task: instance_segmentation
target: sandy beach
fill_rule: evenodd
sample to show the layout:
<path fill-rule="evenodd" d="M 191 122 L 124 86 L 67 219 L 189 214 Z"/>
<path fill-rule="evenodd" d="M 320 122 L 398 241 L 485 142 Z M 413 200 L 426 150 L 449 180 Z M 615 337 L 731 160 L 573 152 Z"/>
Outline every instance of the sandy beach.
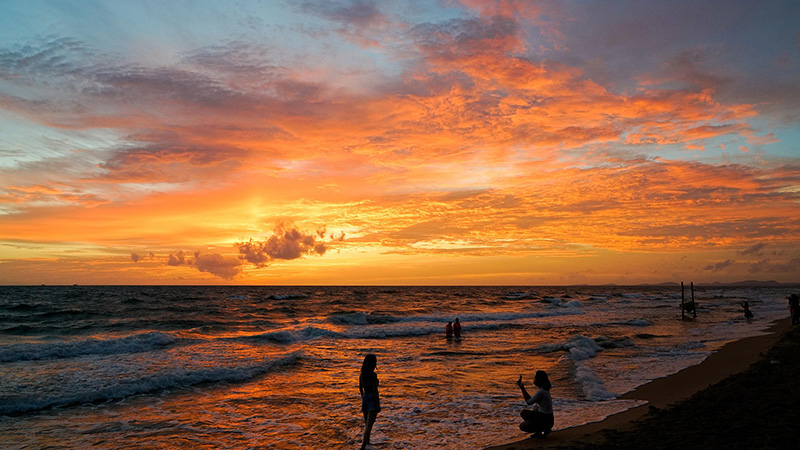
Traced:
<path fill-rule="evenodd" d="M 647 404 L 609 417 L 602 421 L 557 431 L 545 439 L 530 438 L 515 442 L 488 447 L 487 450 L 517 450 L 537 448 L 567 448 L 571 449 L 624 448 L 791 448 L 800 412 L 797 408 L 800 394 L 795 385 L 800 376 L 800 366 L 797 356 L 800 351 L 800 328 L 790 329 L 789 318 L 772 324 L 767 334 L 730 342 L 696 366 L 689 367 L 673 375 L 654 380 L 626 394 L 620 398 L 646 400 Z"/>

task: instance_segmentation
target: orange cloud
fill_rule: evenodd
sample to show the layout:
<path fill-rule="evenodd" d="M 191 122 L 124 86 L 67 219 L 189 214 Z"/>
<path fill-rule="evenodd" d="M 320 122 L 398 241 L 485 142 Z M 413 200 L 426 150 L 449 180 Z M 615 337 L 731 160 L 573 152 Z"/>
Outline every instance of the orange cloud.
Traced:
<path fill-rule="evenodd" d="M 23 88 L 0 97 L 0 107 L 45 130 L 76 133 L 58 144 L 59 150 L 2 168 L 0 241 L 37 243 L 65 242 L 92 245 L 91 258 L 110 264 L 100 248 L 156 277 L 189 276 L 243 280 L 268 279 L 257 267 L 268 264 L 327 264 L 302 255 L 323 255 L 345 265 L 358 265 L 358 255 L 439 258 L 459 255 L 480 258 L 588 258 L 603 253 L 679 252 L 691 249 L 736 249 L 754 244 L 796 246 L 799 173 L 795 166 L 751 160 L 748 148 L 778 143 L 776 136 L 757 127 L 758 106 L 718 94 L 725 80 L 706 71 L 702 56 L 684 52 L 657 73 L 645 73 L 626 91 L 594 78 L 585 67 L 547 59 L 526 34 L 536 25 L 549 45 L 563 38 L 548 28 L 540 5 L 510 1 L 464 1 L 471 10 L 442 22 L 399 24 L 372 2 L 364 9 L 309 4 L 303 11 L 337 24 L 333 33 L 383 52 L 374 76 L 361 86 L 339 67 L 278 64 L 264 45 L 236 42 L 195 49 L 161 65 L 143 66 L 56 39 L 29 50 L 36 55 L 58 55 L 54 60 L 6 52 L 5 80 L 26 80 L 41 98 L 26 98 Z M 287 228 L 271 235 L 273 224 L 286 222 L 308 230 L 323 225 L 349 238 L 333 245 L 323 237 Z M 711 151 L 723 143 L 743 150 L 731 164 L 685 150 Z M 383 27 L 392 27 L 390 46 L 373 39 Z M 9 247 L 10 260 L 27 260 L 20 249 Z M 158 267 L 142 255 L 152 252 L 163 262 Z M 705 158 L 686 163 L 682 153 Z"/>

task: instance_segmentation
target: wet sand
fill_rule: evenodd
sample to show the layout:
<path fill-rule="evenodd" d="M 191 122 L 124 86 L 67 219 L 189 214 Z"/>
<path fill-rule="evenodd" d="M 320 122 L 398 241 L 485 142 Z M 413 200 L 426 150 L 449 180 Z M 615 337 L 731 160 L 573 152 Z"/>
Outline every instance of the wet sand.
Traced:
<path fill-rule="evenodd" d="M 487 450 L 518 450 L 540 448 L 588 449 L 610 448 L 794 448 L 796 443 L 789 443 L 796 435 L 800 417 L 800 390 L 796 387 L 800 379 L 800 326 L 790 330 L 790 320 L 784 319 L 770 326 L 769 334 L 747 338 L 729 343 L 697 365 L 689 367 L 673 375 L 651 381 L 626 394 L 620 398 L 646 400 L 647 404 L 609 417 L 601 421 L 553 432 L 547 439 L 531 438 L 502 445 L 490 446 Z"/>

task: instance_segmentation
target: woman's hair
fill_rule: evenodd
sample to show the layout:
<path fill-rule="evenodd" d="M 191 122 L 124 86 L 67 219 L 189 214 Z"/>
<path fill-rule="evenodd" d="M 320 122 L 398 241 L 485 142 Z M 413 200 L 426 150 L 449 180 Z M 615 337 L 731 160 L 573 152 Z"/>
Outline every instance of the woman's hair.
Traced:
<path fill-rule="evenodd" d="M 367 354 L 364 359 L 361 370 L 362 373 L 367 372 L 371 372 L 375 370 L 377 363 L 377 357 L 373 354 Z"/>
<path fill-rule="evenodd" d="M 542 389 L 546 390 L 550 390 L 552 386 L 548 376 L 546 372 L 542 370 L 536 372 L 534 379 L 534 385 Z"/>

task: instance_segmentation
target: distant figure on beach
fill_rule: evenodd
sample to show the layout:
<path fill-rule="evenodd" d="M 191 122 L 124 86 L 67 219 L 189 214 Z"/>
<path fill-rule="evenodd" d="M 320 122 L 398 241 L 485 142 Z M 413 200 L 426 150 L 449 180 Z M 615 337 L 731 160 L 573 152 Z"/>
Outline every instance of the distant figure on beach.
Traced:
<path fill-rule="evenodd" d="M 796 325 L 800 324 L 800 297 L 796 294 L 792 294 L 786 298 L 789 302 L 791 318 L 792 318 L 791 324 Z"/>
<path fill-rule="evenodd" d="M 381 411 L 378 387 L 379 383 L 375 370 L 377 363 L 377 357 L 373 354 L 367 354 L 364 359 L 359 378 L 359 389 L 362 399 L 362 412 L 364 416 L 365 426 L 361 449 L 364 450 L 369 443 L 372 429 L 378 413 Z"/>
<path fill-rule="evenodd" d="M 453 329 L 452 322 L 448 322 L 446 326 L 446 337 L 447 339 L 451 339 L 453 336 Z"/>
<path fill-rule="evenodd" d="M 744 310 L 744 315 L 746 319 L 752 319 L 754 316 L 752 312 L 750 311 L 749 307 L 749 303 L 748 301 L 744 301 L 742 305 Z"/>
<path fill-rule="evenodd" d="M 459 320 L 459 318 L 455 318 L 455 322 L 453 326 L 454 333 L 456 338 L 460 338 L 461 334 L 462 326 Z"/>
<path fill-rule="evenodd" d="M 546 372 L 539 369 L 536 373 L 534 379 L 534 385 L 539 388 L 535 394 L 531 396 L 527 391 L 522 381 L 522 376 L 519 377 L 517 384 L 520 388 L 527 405 L 534 405 L 532 409 L 523 409 L 520 414 L 523 420 L 519 427 L 523 432 L 533 433 L 534 436 L 539 436 L 546 437 L 552 430 L 554 423 L 554 416 L 551 396 L 549 392 L 552 386 Z"/>

